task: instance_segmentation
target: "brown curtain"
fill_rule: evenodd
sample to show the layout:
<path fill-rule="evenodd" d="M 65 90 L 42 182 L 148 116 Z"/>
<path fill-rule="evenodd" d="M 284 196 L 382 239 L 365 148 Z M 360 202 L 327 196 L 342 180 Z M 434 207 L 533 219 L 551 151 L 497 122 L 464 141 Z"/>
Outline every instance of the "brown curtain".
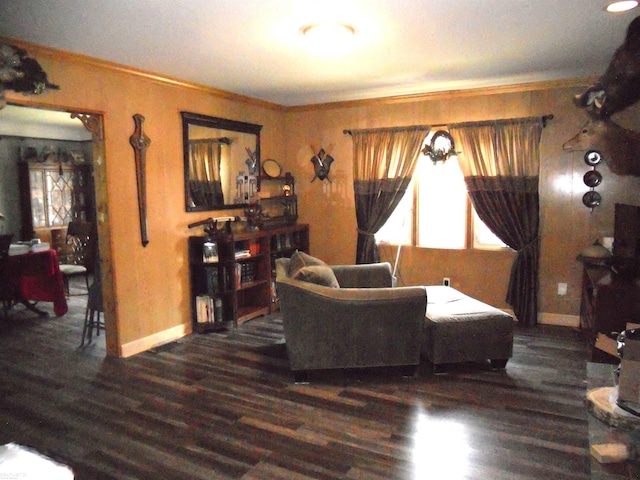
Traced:
<path fill-rule="evenodd" d="M 458 149 L 463 152 L 458 156 L 472 203 L 482 221 L 505 243 L 518 253 L 512 266 L 506 301 L 512 307 L 517 318 L 522 324 L 531 326 L 537 324 L 538 273 L 539 265 L 539 196 L 538 192 L 539 174 L 539 146 L 543 125 L 540 117 L 449 125 L 449 129 Z"/>
<path fill-rule="evenodd" d="M 193 206 L 215 206 L 224 204 L 220 173 L 221 145 L 220 141 L 216 140 L 197 140 L 189 142 L 189 187 Z"/>
<path fill-rule="evenodd" d="M 354 163 L 354 191 L 358 236 L 356 258 L 356 264 L 379 263 L 380 258 L 374 235 L 385 223 L 404 195 L 414 171 L 422 144 L 429 131 L 427 126 L 405 127 L 352 131 Z"/>

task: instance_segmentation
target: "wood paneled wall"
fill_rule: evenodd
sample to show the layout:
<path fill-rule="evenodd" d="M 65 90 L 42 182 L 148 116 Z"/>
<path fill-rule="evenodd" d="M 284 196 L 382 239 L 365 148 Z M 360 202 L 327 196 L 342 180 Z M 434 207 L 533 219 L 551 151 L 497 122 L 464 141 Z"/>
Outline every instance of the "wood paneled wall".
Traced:
<path fill-rule="evenodd" d="M 116 302 L 114 323 L 118 332 L 116 345 L 108 344 L 110 354 L 129 356 L 190 332 L 189 276 L 187 258 L 187 237 L 202 231 L 188 229 L 187 224 L 213 216 L 228 215 L 230 211 L 185 213 L 181 110 L 264 125 L 262 132 L 262 151 L 267 155 L 283 159 L 284 114 L 281 108 L 245 98 L 175 81 L 167 81 L 122 67 L 37 46 L 21 44 L 43 67 L 52 83 L 60 85 L 60 90 L 30 97 L 7 92 L 8 102 L 58 109 L 102 114 L 104 119 L 105 167 L 106 176 L 95 180 L 106 183 L 108 203 L 102 210 L 108 217 L 111 251 L 111 269 Z M 138 113 L 145 117 L 145 134 L 151 139 L 146 162 L 148 247 L 142 247 L 140 239 L 134 155 L 129 140 L 134 128 L 133 115 Z"/>
<path fill-rule="evenodd" d="M 555 318 L 579 315 L 581 268 L 575 257 L 594 240 L 613 235 L 613 210 L 615 202 L 640 204 L 640 178 L 615 176 L 606 166 L 598 167 L 605 178 L 598 190 L 603 196 L 603 204 L 592 212 L 582 205 L 582 195 L 588 190 L 581 179 L 587 170 L 581 152 L 565 153 L 561 145 L 576 133 L 588 117 L 573 104 L 572 97 L 583 88 L 577 81 L 573 84 L 554 84 L 515 91 L 485 91 L 427 95 L 404 101 L 382 100 L 292 109 L 287 114 L 286 132 L 287 136 L 286 165 L 298 179 L 297 190 L 300 195 L 300 219 L 311 225 L 311 251 L 331 263 L 351 263 L 355 260 L 356 230 L 352 182 L 352 140 L 342 130 L 419 124 L 440 125 L 450 123 L 553 114 L 554 118 L 542 132 L 540 170 L 541 221 L 540 312 Z M 504 301 L 513 255 L 509 252 L 474 251 L 452 251 L 404 247 L 399 266 L 400 275 L 405 284 L 440 284 L 443 277 L 450 277 L 454 287 L 501 308 L 510 308 Z M 312 183 L 311 144 L 333 148 L 332 183 L 316 181 Z M 640 109 L 634 107 L 617 120 L 629 128 L 640 128 Z M 394 264 L 396 251 L 395 247 L 384 247 L 381 256 Z M 568 283 L 568 294 L 562 297 L 557 294 L 557 283 Z"/>
<path fill-rule="evenodd" d="M 180 111 L 188 111 L 264 125 L 261 134 L 263 159 L 274 158 L 296 176 L 300 221 L 311 224 L 311 252 L 331 263 L 354 263 L 356 230 L 352 182 L 352 141 L 343 129 L 421 124 L 439 125 L 455 122 L 550 114 L 556 117 L 543 132 L 541 178 L 541 312 L 559 315 L 578 315 L 579 309 L 580 267 L 574 257 L 596 239 L 613 234 L 613 204 L 619 202 L 640 204 L 638 178 L 615 177 L 603 166 L 603 204 L 592 213 L 582 205 L 584 164 L 581 153 L 564 153 L 560 145 L 577 131 L 586 117 L 570 100 L 581 88 L 561 85 L 503 90 L 451 93 L 285 109 L 279 106 L 114 65 L 37 46 L 22 44 L 43 66 L 52 82 L 60 85 L 60 90 L 29 98 L 8 92 L 9 102 L 59 109 L 98 113 L 104 116 L 105 152 L 105 178 L 108 200 L 104 210 L 109 220 L 113 280 L 116 303 L 117 344 L 110 348 L 111 355 L 130 355 L 190 331 L 188 266 L 186 252 L 187 224 L 211 216 L 211 212 L 185 213 Z M 444 276 L 451 277 L 453 286 L 496 306 L 505 307 L 504 298 L 513 253 L 500 252 L 452 251 L 404 248 L 399 269 L 403 284 L 439 284 Z M 134 160 L 129 138 L 134 128 L 132 117 L 136 112 L 145 116 L 145 132 L 152 141 L 147 153 L 147 196 L 149 245 L 144 249 L 140 244 Z M 312 180 L 311 145 L 319 145 L 330 151 L 335 160 L 330 174 L 333 183 Z M 640 126 L 640 114 L 628 113 L 626 127 Z M 560 298 L 556 293 L 558 282 L 569 283 L 568 295 Z M 396 248 L 383 248 L 383 257 L 393 262 Z"/>

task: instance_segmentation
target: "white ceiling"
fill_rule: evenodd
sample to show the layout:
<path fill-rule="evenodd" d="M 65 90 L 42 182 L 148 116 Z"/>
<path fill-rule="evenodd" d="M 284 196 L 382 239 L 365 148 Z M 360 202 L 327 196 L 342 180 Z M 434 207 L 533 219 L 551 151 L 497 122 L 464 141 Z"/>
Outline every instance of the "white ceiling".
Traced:
<path fill-rule="evenodd" d="M 65 112 L 9 105 L 0 109 L 0 135 L 16 136 L 21 137 L 84 141 L 92 140 L 92 134 L 87 130 L 79 119 L 72 119 L 70 114 Z"/>
<path fill-rule="evenodd" d="M 371 98 L 594 76 L 602 75 L 615 49 L 622 43 L 627 26 L 640 10 L 614 15 L 605 12 L 606 0 L 0 0 L 0 35 L 89 56 L 287 106 Z M 308 52 L 300 28 L 327 19 L 351 24 L 357 31 L 355 48 L 336 56 L 319 56 Z"/>

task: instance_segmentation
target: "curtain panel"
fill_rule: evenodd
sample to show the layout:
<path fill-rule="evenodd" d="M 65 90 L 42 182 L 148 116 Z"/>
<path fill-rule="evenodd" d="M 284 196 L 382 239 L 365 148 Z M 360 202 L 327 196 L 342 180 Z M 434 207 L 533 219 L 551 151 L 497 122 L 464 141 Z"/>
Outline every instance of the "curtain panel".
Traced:
<path fill-rule="evenodd" d="M 354 164 L 354 192 L 358 235 L 356 257 L 356 264 L 376 263 L 380 261 L 379 253 L 375 240 L 374 235 L 388 219 L 404 195 L 414 171 L 422 144 L 429 131 L 429 126 L 390 128 L 352 131 Z"/>
<path fill-rule="evenodd" d="M 189 142 L 189 187 L 192 200 L 195 206 L 210 205 L 223 205 L 224 201 L 222 189 L 220 171 L 221 145 L 219 141 L 215 140 L 198 140 Z"/>
<path fill-rule="evenodd" d="M 539 253 L 539 145 L 543 126 L 540 117 L 451 125 L 449 129 L 457 145 L 462 151 L 459 158 L 470 198 L 481 220 L 505 243 L 517 252 L 512 268 L 505 302 L 513 307 L 517 319 L 525 325 L 536 325 L 537 319 Z"/>

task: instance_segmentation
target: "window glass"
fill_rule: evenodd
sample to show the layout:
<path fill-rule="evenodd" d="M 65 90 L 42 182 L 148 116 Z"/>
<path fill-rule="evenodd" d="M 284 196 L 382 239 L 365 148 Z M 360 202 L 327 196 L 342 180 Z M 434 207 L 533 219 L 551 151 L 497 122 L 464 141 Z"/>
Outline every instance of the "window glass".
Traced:
<path fill-rule="evenodd" d="M 473 215 L 474 248 L 483 249 L 496 249 L 505 248 L 508 246 L 498 238 L 479 217 L 474 208 Z"/>
<path fill-rule="evenodd" d="M 417 246 L 431 248 L 462 249 L 466 248 L 467 193 L 463 175 L 460 169 L 457 157 L 453 157 L 444 162 L 439 162 L 435 164 L 427 157 L 421 157 L 419 168 L 419 182 L 417 208 Z"/>
<path fill-rule="evenodd" d="M 375 235 L 377 243 L 388 243 L 396 245 L 402 245 L 411 244 L 411 237 L 413 218 L 413 204 L 414 180 L 412 179 L 404 196 L 390 217 L 385 224 Z"/>
<path fill-rule="evenodd" d="M 412 180 L 405 195 L 396 209 L 386 223 L 375 236 L 377 243 L 412 244 L 412 236 L 415 228 L 417 246 L 428 248 L 453 249 L 467 249 L 467 228 L 473 232 L 473 248 L 484 249 L 498 249 L 507 247 L 500 239 L 496 237 L 480 219 L 470 205 L 463 175 L 456 156 L 452 157 L 445 162 L 434 163 L 429 157 L 421 154 Z M 425 140 L 427 144 L 431 139 L 431 133 Z M 471 207 L 472 215 L 467 211 Z M 414 195 L 416 199 L 414 206 Z"/>

